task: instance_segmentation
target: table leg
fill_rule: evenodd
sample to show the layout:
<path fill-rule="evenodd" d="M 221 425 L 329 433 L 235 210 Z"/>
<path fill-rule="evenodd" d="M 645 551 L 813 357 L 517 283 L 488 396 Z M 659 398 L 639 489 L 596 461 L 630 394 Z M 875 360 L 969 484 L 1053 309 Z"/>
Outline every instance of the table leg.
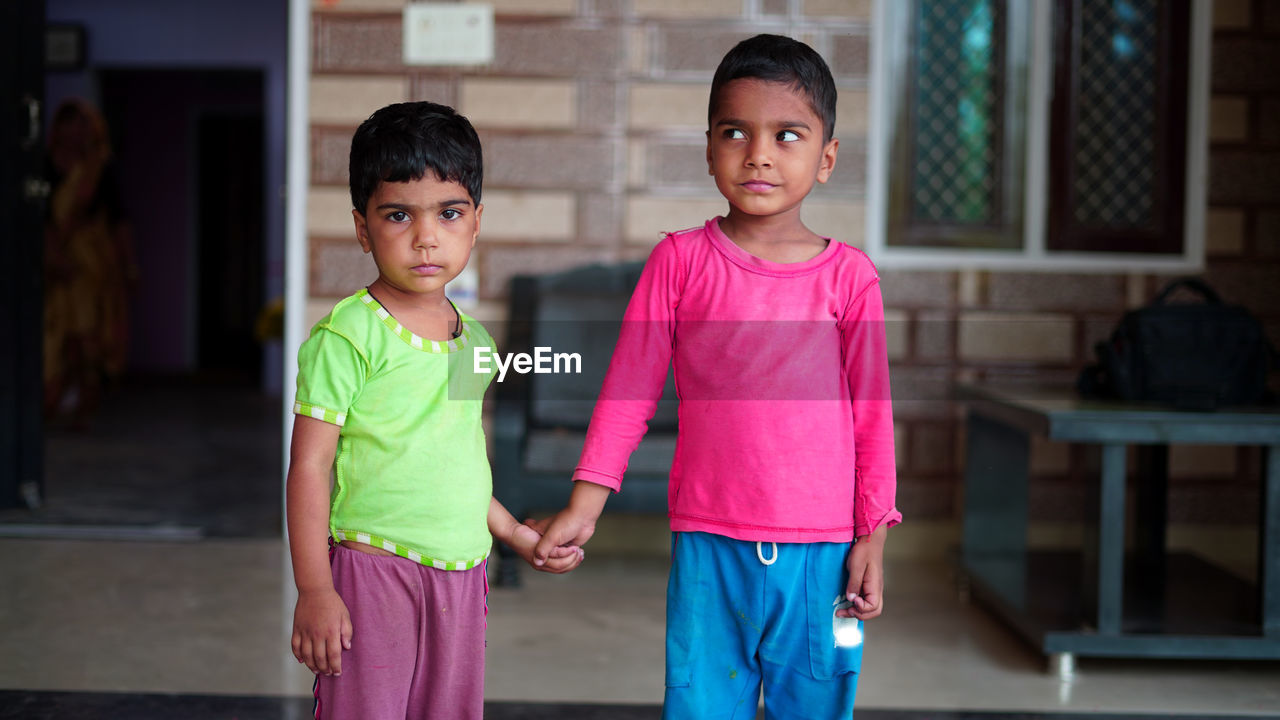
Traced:
<path fill-rule="evenodd" d="M 1272 445 L 1265 448 L 1263 461 L 1262 496 L 1259 527 L 1258 580 L 1262 630 L 1267 638 L 1280 638 L 1280 445 Z"/>
<path fill-rule="evenodd" d="M 1146 570 L 1156 571 L 1163 567 L 1165 561 L 1168 496 L 1168 457 L 1169 449 L 1167 445 L 1146 445 L 1137 447 L 1137 466 L 1135 470 L 1137 482 L 1135 498 L 1135 527 L 1136 543 L 1135 554 Z"/>
<path fill-rule="evenodd" d="M 1075 654 L 1068 652 L 1051 653 L 1048 658 L 1049 673 L 1057 676 L 1060 681 L 1067 682 L 1074 680 L 1075 668 Z"/>
<path fill-rule="evenodd" d="M 1122 444 L 1109 443 L 1102 446 L 1102 458 L 1098 537 L 1097 628 L 1099 633 L 1105 635 L 1119 634 L 1121 628 L 1123 581 L 1125 504 L 1126 446 Z"/>
<path fill-rule="evenodd" d="M 1152 627 L 1159 627 L 1166 613 L 1166 555 L 1167 543 L 1169 446 L 1165 445 L 1141 445 L 1136 447 L 1134 527 L 1135 548 L 1133 558 L 1136 574 L 1130 572 L 1130 578 L 1139 578 L 1127 591 L 1129 607 L 1134 614 L 1128 621 L 1148 624 Z"/>
<path fill-rule="evenodd" d="M 962 555 L 966 570 L 980 576 L 1015 607 L 1024 607 L 1026 600 L 1026 555 L 1029 442 L 1027 433 L 970 412 L 967 422 L 967 455 L 964 473 L 964 501 Z"/>

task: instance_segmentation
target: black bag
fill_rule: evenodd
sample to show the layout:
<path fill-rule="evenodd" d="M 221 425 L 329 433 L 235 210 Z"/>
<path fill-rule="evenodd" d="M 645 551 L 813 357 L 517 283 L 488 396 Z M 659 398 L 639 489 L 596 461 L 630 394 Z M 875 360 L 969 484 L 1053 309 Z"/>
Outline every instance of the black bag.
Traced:
<path fill-rule="evenodd" d="M 1276 353 L 1266 338 L 1261 322 L 1243 307 L 1223 304 L 1217 292 L 1197 278 L 1182 278 L 1169 283 L 1149 305 L 1126 313 L 1108 341 L 1095 345 L 1099 363 L 1084 370 L 1077 385 L 1084 396 L 1116 398 L 1127 401 L 1160 403 L 1187 410 L 1211 410 L 1222 405 L 1258 405 L 1269 401 L 1266 383 L 1269 371 L 1276 365 Z M 1206 300 L 1201 303 L 1167 303 L 1170 296 L 1181 287 L 1198 292 Z"/>

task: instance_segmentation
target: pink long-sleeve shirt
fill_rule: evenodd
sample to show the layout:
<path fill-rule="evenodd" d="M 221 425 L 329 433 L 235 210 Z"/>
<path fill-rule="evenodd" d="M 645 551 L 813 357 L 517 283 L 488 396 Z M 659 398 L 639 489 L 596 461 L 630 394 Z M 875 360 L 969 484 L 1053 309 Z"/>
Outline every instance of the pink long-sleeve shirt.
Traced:
<path fill-rule="evenodd" d="M 620 490 L 628 460 L 644 435 L 672 364 L 679 401 L 677 441 L 668 494 L 672 531 L 703 531 L 749 541 L 798 542 L 845 542 L 902 520 L 895 506 L 896 481 L 892 414 L 882 301 L 875 267 L 863 253 L 835 240 L 810 261 L 780 264 L 746 253 L 722 233 L 717 218 L 698 228 L 668 235 L 653 250 L 630 301 L 574 477 Z"/>

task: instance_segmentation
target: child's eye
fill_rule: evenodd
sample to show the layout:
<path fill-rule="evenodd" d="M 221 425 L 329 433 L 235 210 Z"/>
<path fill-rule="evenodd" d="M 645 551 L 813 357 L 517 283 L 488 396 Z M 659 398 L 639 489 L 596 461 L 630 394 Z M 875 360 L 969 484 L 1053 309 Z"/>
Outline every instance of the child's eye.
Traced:
<path fill-rule="evenodd" d="M 455 220 L 461 217 L 462 213 L 458 210 L 454 208 L 445 208 L 440 214 L 443 219 L 448 220 Z"/>
<path fill-rule="evenodd" d="M 746 135 L 741 129 L 732 128 L 724 130 L 723 135 L 724 139 L 745 139 Z"/>
<path fill-rule="evenodd" d="M 407 222 L 409 215 L 403 211 L 395 211 L 390 213 L 386 217 L 386 219 L 392 222 L 397 223 Z"/>
<path fill-rule="evenodd" d="M 790 130 L 783 130 L 778 133 L 777 138 L 779 141 L 786 142 L 794 142 L 800 140 L 799 134 Z"/>

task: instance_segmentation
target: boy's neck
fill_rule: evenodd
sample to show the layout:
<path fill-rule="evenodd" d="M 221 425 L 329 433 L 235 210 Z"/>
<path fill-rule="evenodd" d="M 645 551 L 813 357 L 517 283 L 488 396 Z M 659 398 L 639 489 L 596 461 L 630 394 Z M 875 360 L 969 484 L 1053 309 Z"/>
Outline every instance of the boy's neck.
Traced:
<path fill-rule="evenodd" d="M 408 292 L 394 287 L 380 277 L 368 286 L 369 290 L 381 304 L 408 309 L 430 309 L 442 306 L 448 307 L 448 302 L 443 288 L 425 293 L 418 293 Z"/>
<path fill-rule="evenodd" d="M 729 214 L 721 219 L 719 225 L 721 231 L 736 245 L 750 253 L 771 261 L 784 263 L 801 262 L 816 256 L 826 247 L 827 240 L 807 228 L 800 220 L 798 209 L 794 212 L 779 216 L 760 217 L 742 213 L 731 207 Z"/>
<path fill-rule="evenodd" d="M 450 339 L 455 322 L 459 319 L 455 314 L 454 306 L 447 298 L 443 289 L 427 293 L 411 293 L 398 289 L 383 281 L 381 277 L 368 286 L 368 290 L 377 302 L 381 305 L 404 327 L 415 334 L 430 340 L 443 341 Z"/>

